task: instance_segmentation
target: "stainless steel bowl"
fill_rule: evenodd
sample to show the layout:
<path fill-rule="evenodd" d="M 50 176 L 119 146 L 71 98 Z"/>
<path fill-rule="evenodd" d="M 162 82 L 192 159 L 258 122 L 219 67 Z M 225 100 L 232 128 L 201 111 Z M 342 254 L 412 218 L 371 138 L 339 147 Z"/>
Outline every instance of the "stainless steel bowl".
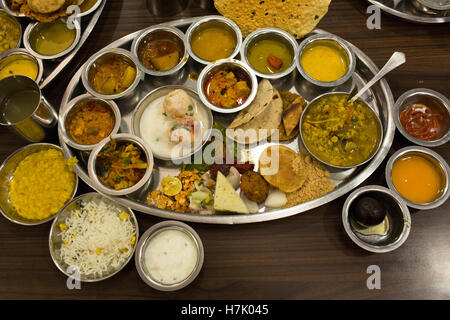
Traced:
<path fill-rule="evenodd" d="M 360 247 L 368 251 L 376 253 L 383 253 L 392 251 L 398 248 L 405 242 L 409 235 L 411 227 L 411 219 L 409 210 L 402 198 L 390 190 L 384 187 L 373 185 L 368 185 L 355 190 L 349 195 L 344 204 L 342 211 L 342 220 L 345 231 L 352 241 Z M 360 233 L 353 228 L 352 224 L 351 211 L 356 200 L 364 195 L 372 197 L 380 201 L 383 205 L 387 212 L 387 216 L 389 223 L 389 231 L 384 235 L 375 234 L 367 235 Z"/>
<path fill-rule="evenodd" d="M 25 17 L 25 14 L 21 12 L 15 11 L 8 7 L 7 2 L 6 0 L 1 0 L 1 7 L 9 14 L 15 17 L 19 17 L 20 18 Z"/>
<path fill-rule="evenodd" d="M 415 144 L 427 147 L 434 147 L 442 145 L 450 141 L 450 102 L 445 96 L 433 90 L 421 88 L 410 90 L 401 95 L 396 102 L 394 108 L 394 121 L 399 132 L 407 139 Z M 414 137 L 407 132 L 400 121 L 400 113 L 412 104 L 417 104 L 415 103 L 424 104 L 439 110 L 444 117 L 443 122 L 445 124 L 442 135 L 438 139 L 429 141 L 422 140 Z"/>
<path fill-rule="evenodd" d="M 22 40 L 22 26 L 18 19 L 16 18 L 16 14 L 12 14 L 10 10 L 8 10 L 5 6 L 5 9 L 0 9 L 0 15 L 4 16 L 8 18 L 14 23 L 16 24 L 16 25 L 19 29 L 19 38 L 16 48 L 19 48 L 21 44 Z M 15 48 L 10 48 L 10 50 L 13 49 Z"/>
<path fill-rule="evenodd" d="M 450 195 L 449 181 L 450 173 L 450 169 L 446 160 L 437 153 L 427 148 L 419 146 L 410 146 L 401 149 L 394 153 L 389 159 L 386 165 L 385 172 L 385 176 L 388 187 L 394 192 L 398 194 L 409 207 L 424 210 L 436 208 L 440 206 L 446 202 Z M 417 203 L 409 200 L 402 196 L 396 189 L 392 180 L 392 171 L 394 163 L 401 157 L 407 155 L 417 155 L 422 157 L 434 164 L 439 171 L 442 183 L 442 194 L 435 200 L 428 203 Z"/>
<path fill-rule="evenodd" d="M 93 4 L 93 6 L 88 9 L 84 11 L 82 11 L 76 16 L 80 18 L 88 15 L 92 13 L 97 10 L 97 9 L 100 5 L 102 2 L 102 0 L 96 0 L 95 4 Z M 84 7 L 81 4 L 80 8 Z"/>
<path fill-rule="evenodd" d="M 36 32 L 38 32 L 39 28 L 46 24 L 41 22 L 31 22 L 25 30 L 23 37 L 24 47 L 28 50 L 35 56 L 40 59 L 45 60 L 56 60 L 66 55 L 72 51 L 78 44 L 80 40 L 81 36 L 81 28 L 79 20 L 74 20 L 73 23 L 75 27 L 76 33 L 75 39 L 71 45 L 65 50 L 56 54 L 52 55 L 44 55 L 37 52 L 33 47 L 30 41 L 30 37 Z M 57 23 L 59 22 L 66 23 L 67 20 L 64 18 L 60 19 L 50 23 Z"/>
<path fill-rule="evenodd" d="M 63 208 L 59 212 L 51 227 L 49 235 L 49 248 L 52 259 L 58 269 L 68 277 L 74 277 L 76 266 L 70 266 L 63 261 L 60 253 L 61 247 L 64 241 L 61 236 L 61 231 L 58 225 L 66 223 L 66 219 L 70 217 L 74 210 L 78 210 L 82 208 L 82 203 L 86 201 L 92 201 L 96 203 L 103 202 L 110 204 L 120 209 L 121 212 L 126 212 L 135 229 L 136 244 L 139 236 L 139 227 L 135 215 L 132 210 L 98 193 L 93 192 L 80 195 L 74 199 Z M 126 261 L 118 268 L 109 267 L 106 273 L 100 276 L 81 274 L 79 274 L 80 278 L 79 280 L 83 282 L 96 282 L 104 280 L 113 276 L 123 269 L 131 259 L 136 248 L 135 244 Z"/>
<path fill-rule="evenodd" d="M 112 196 L 120 196 L 129 195 L 133 193 L 137 193 L 148 187 L 151 180 L 151 176 L 154 164 L 153 154 L 147 144 L 139 137 L 129 134 L 121 134 L 112 135 L 108 138 L 105 139 L 94 148 L 91 153 L 88 160 L 88 170 L 89 176 L 95 189 L 104 194 Z M 113 139 L 119 143 L 132 143 L 142 151 L 148 165 L 144 175 L 136 184 L 128 188 L 117 190 L 107 187 L 100 181 L 99 176 L 97 165 L 97 159 L 98 155 L 109 142 Z"/>
<path fill-rule="evenodd" d="M 21 217 L 14 208 L 9 200 L 9 183 L 12 178 L 17 167 L 21 161 L 31 154 L 45 150 L 54 149 L 62 152 L 62 150 L 59 146 L 47 143 L 36 143 L 34 144 L 30 144 L 17 150 L 6 159 L 0 167 L 0 210 L 5 218 L 14 223 L 26 226 L 33 226 L 43 224 L 55 218 L 56 214 L 43 220 L 31 220 Z M 69 201 L 73 198 L 77 191 L 78 185 L 78 177 L 74 171 L 75 181 L 75 186 Z"/>
<path fill-rule="evenodd" d="M 99 52 L 90 57 L 88 61 L 84 64 L 81 77 L 83 85 L 90 94 L 101 99 L 109 100 L 122 99 L 128 98 L 133 95 L 135 90 L 142 78 L 142 71 L 139 69 L 138 64 L 135 58 L 131 52 L 124 49 L 118 48 L 109 48 L 111 49 L 106 49 Z M 102 94 L 96 91 L 92 86 L 90 80 L 97 67 L 99 67 L 105 60 L 115 57 L 114 58 L 118 57 L 122 59 L 128 63 L 132 66 L 136 68 L 136 76 L 134 82 L 125 90 L 123 92 L 112 95 L 108 95 Z"/>
<path fill-rule="evenodd" d="M 249 106 L 256 96 L 257 91 L 258 87 L 258 82 L 255 74 L 253 70 L 246 64 L 238 60 L 232 59 L 222 59 L 211 63 L 204 68 L 203 69 L 200 74 L 197 81 L 197 91 L 202 102 L 206 106 L 212 110 L 221 113 L 234 113 L 242 110 Z M 211 103 L 207 98 L 204 91 L 205 82 L 207 81 L 210 76 L 223 69 L 227 69 L 244 73 L 247 77 L 249 81 L 249 86 L 251 90 L 250 94 L 246 101 L 241 105 L 237 107 L 228 109 L 218 107 Z"/>
<path fill-rule="evenodd" d="M 211 16 L 207 16 L 202 18 L 190 25 L 186 33 L 186 43 L 189 54 L 193 59 L 202 64 L 207 65 L 212 62 L 203 59 L 197 56 L 194 52 L 191 46 L 191 39 L 194 33 L 202 29 L 212 25 L 216 25 L 228 30 L 234 33 L 236 38 L 236 46 L 234 50 L 231 55 L 225 58 L 231 59 L 235 57 L 239 53 L 242 43 L 242 34 L 239 28 L 233 21 L 222 16 L 213 15 Z"/>
<path fill-rule="evenodd" d="M 140 33 L 138 37 L 134 39 L 132 44 L 131 51 L 136 58 L 136 61 L 140 69 L 144 71 L 147 74 L 154 76 L 166 76 L 171 75 L 179 71 L 187 62 L 189 57 L 186 44 L 185 46 L 185 37 L 183 33 L 178 28 L 167 26 L 157 26 L 155 27 L 151 27 L 144 30 Z M 139 57 L 138 53 L 141 43 L 148 41 L 159 40 L 165 40 L 168 39 L 174 42 L 182 49 L 183 55 L 177 65 L 171 69 L 164 71 L 159 71 L 150 69 L 145 66 L 141 61 Z"/>
<path fill-rule="evenodd" d="M 121 116 L 119 108 L 115 102 L 111 100 L 104 100 L 94 97 L 89 94 L 84 94 L 71 100 L 67 105 L 63 107 L 64 111 L 59 117 L 59 128 L 63 138 L 66 143 L 72 147 L 78 150 L 85 151 L 89 151 L 93 149 L 101 143 L 101 141 L 95 144 L 90 145 L 86 145 L 80 144 L 74 141 L 69 135 L 66 129 L 66 122 L 71 115 L 71 113 L 80 103 L 91 100 L 95 101 L 99 101 L 109 108 L 111 113 L 114 115 L 115 124 L 112 130 L 109 135 L 115 134 L 119 131 L 121 120 Z"/>
<path fill-rule="evenodd" d="M 165 221 L 154 225 L 147 230 L 142 236 L 136 248 L 135 263 L 138 273 L 144 282 L 153 288 L 162 291 L 173 291 L 182 289 L 194 281 L 200 272 L 202 268 L 204 260 L 204 250 L 202 242 L 197 233 L 189 226 L 181 222 L 175 221 Z M 191 274 L 186 278 L 177 283 L 170 285 L 163 284 L 152 278 L 146 268 L 144 260 L 145 258 L 145 251 L 152 238 L 161 232 L 168 230 L 175 230 L 183 232 L 190 237 L 197 248 L 197 262 L 195 267 Z"/>
<path fill-rule="evenodd" d="M 296 67 L 295 57 L 296 55 L 298 45 L 296 39 L 291 35 L 287 32 L 281 29 L 277 28 L 263 28 L 255 31 L 250 34 L 246 37 L 244 41 L 240 52 L 242 61 L 250 66 L 256 75 L 262 78 L 273 79 L 278 79 L 291 74 Z M 286 45 L 290 50 L 292 56 L 292 60 L 290 66 L 282 72 L 276 73 L 263 73 L 256 70 L 251 64 L 248 60 L 248 49 L 252 46 L 259 41 L 269 39 L 278 41 Z"/>
<path fill-rule="evenodd" d="M 43 70 L 43 65 L 42 60 L 34 56 L 28 50 L 21 48 L 17 48 L 19 49 L 14 49 L 8 50 L 0 54 L 0 70 L 8 64 L 16 59 L 21 57 L 33 60 L 36 64 L 38 71 L 37 76 L 34 80 L 39 84 L 42 78 L 44 69 Z"/>
<path fill-rule="evenodd" d="M 322 163 L 333 168 L 344 169 L 354 168 L 362 165 L 368 162 L 377 154 L 381 147 L 384 138 L 383 127 L 379 114 L 371 108 L 369 104 L 365 100 L 359 99 L 356 101 L 362 102 L 372 113 L 378 124 L 379 128 L 380 135 L 378 145 L 376 149 L 371 156 L 364 161 L 358 164 L 350 166 L 340 166 L 329 163 L 321 159 L 317 156 L 309 149 L 304 140 L 302 127 L 305 117 L 308 113 L 308 109 L 318 101 L 324 97 L 330 95 L 344 95 L 348 96 L 348 93 L 342 92 L 331 92 L 320 95 L 313 100 L 309 102 L 303 111 L 300 118 L 299 124 L 299 128 L 301 141 L 306 150 L 316 159 Z"/>
<path fill-rule="evenodd" d="M 157 150 L 152 149 L 152 152 L 155 157 L 162 160 L 170 160 L 176 163 L 181 163 L 185 159 L 189 158 L 201 149 L 211 136 L 213 123 L 214 122 L 211 110 L 205 107 L 195 91 L 187 87 L 176 85 L 170 85 L 158 88 L 150 92 L 144 97 L 141 100 L 136 107 L 132 115 L 131 124 L 131 130 L 132 134 L 142 138 L 140 126 L 141 118 L 143 113 L 150 103 L 155 100 L 166 95 L 172 91 L 178 89 L 184 90 L 192 99 L 196 100 L 199 108 L 204 108 L 204 110 L 208 116 L 209 126 L 205 128 L 205 134 L 202 139 L 202 143 L 193 148 L 191 152 L 183 156 L 177 157 L 169 157 L 159 154 Z"/>
<path fill-rule="evenodd" d="M 318 87 L 331 88 L 336 87 L 343 84 L 352 77 L 356 67 L 356 58 L 354 53 L 346 41 L 336 36 L 332 35 L 320 34 L 315 35 L 311 36 L 302 41 L 298 47 L 297 53 L 295 59 L 297 69 L 303 78 L 313 85 Z M 326 82 L 317 80 L 311 77 L 304 69 L 301 62 L 301 58 L 304 51 L 306 49 L 311 45 L 315 45 L 321 42 L 327 45 L 332 46 L 343 53 L 348 60 L 348 65 L 347 72 L 340 78 L 334 81 Z"/>

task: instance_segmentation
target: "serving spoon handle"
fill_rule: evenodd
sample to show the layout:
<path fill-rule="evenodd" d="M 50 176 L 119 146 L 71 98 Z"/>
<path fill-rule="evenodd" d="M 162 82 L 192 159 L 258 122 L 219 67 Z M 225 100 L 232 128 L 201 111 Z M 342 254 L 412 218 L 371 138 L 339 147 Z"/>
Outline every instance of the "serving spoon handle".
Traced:
<path fill-rule="evenodd" d="M 352 97 L 350 101 L 353 102 L 356 100 L 374 84 L 384 77 L 385 75 L 399 66 L 405 63 L 406 62 L 406 58 L 404 53 L 400 52 L 395 52 L 381 70 L 360 90 L 359 90 L 357 94 Z"/>

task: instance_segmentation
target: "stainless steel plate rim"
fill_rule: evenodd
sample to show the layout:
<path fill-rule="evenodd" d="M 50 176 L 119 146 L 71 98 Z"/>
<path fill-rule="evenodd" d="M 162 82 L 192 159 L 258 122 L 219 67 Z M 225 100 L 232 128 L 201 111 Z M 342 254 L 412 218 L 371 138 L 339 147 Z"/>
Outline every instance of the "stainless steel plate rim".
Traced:
<path fill-rule="evenodd" d="M 360 247 L 368 251 L 376 253 L 384 253 L 392 251 L 401 246 L 407 239 L 409 235 L 411 227 L 411 216 L 408 208 L 401 197 L 388 188 L 376 185 L 369 185 L 355 189 L 347 198 L 342 209 L 342 221 L 345 231 L 352 241 Z M 387 195 L 393 199 L 399 207 L 403 214 L 404 224 L 400 237 L 393 242 L 386 246 L 379 246 L 368 243 L 360 239 L 356 236 L 351 228 L 349 221 L 349 208 L 354 199 L 355 199 L 360 195 L 367 192 L 380 192 Z"/>
<path fill-rule="evenodd" d="M 187 286 L 196 279 L 202 268 L 204 261 L 204 248 L 201 239 L 195 230 L 186 224 L 176 221 L 168 220 L 156 224 L 149 228 L 140 238 L 138 245 L 136 246 L 135 263 L 138 273 L 144 282 L 153 288 L 162 291 L 172 291 L 179 290 Z M 178 283 L 170 285 L 165 285 L 158 282 L 153 279 L 145 272 L 145 268 L 142 262 L 144 255 L 143 251 L 146 245 L 147 241 L 149 241 L 153 235 L 164 230 L 170 230 L 172 229 L 179 230 L 188 234 L 195 243 L 197 248 L 197 253 L 198 253 L 196 266 L 190 275 L 185 279 Z"/>
<path fill-rule="evenodd" d="M 169 219 L 210 224 L 240 224 L 261 222 L 284 218 L 295 215 L 320 206 L 336 199 L 352 190 L 369 177 L 380 165 L 388 153 L 393 141 L 395 130 L 395 126 L 392 113 L 392 107 L 394 104 L 392 93 L 386 81 L 384 79 L 379 82 L 380 89 L 387 104 L 386 109 L 387 116 L 384 128 L 385 136 L 381 147 L 378 153 L 367 166 L 356 175 L 352 179 L 330 193 L 324 196 L 300 205 L 291 208 L 269 211 L 263 213 L 248 215 L 221 215 L 203 216 L 196 214 L 186 214 L 163 210 L 133 201 L 125 197 L 111 197 L 125 206 L 133 208 L 135 210 L 163 218 Z M 372 60 L 359 49 L 350 44 L 355 54 L 365 66 L 371 74 L 376 74 L 379 70 Z M 70 81 L 62 99 L 63 104 L 67 102 L 80 81 L 81 73 L 81 69 L 78 70 Z M 119 47 L 131 42 L 140 32 L 139 30 L 113 42 L 107 47 Z M 182 19 L 163 24 L 178 27 L 182 27 L 191 24 L 199 19 L 198 17 Z M 80 178 L 93 188 L 92 182 L 87 174 L 81 166 L 77 165 L 75 169 Z M 58 134 L 65 153 L 71 156 L 72 152 L 65 143 L 63 143 L 60 132 Z M 329 34 L 325 31 L 317 28 L 314 33 L 322 33 Z"/>
<path fill-rule="evenodd" d="M 24 150 L 38 146 L 48 146 L 48 149 L 55 149 L 61 151 L 66 156 L 64 152 L 62 147 L 51 143 L 39 142 L 41 143 L 32 143 L 18 149 L 8 156 L 3 162 L 0 167 L 0 173 L 6 165 L 13 157 L 19 153 L 24 151 Z M 0 206 L 0 211 L 5 218 L 14 223 L 24 226 L 34 226 L 44 224 L 54 219 L 57 215 L 57 213 L 45 219 L 34 222 L 26 222 L 17 220 L 10 217 Z M 78 189 L 78 176 L 74 168 L 75 178 L 75 186 L 70 198 L 67 202 L 71 202 L 75 195 Z"/>
<path fill-rule="evenodd" d="M 54 251 L 52 240 L 57 221 L 60 214 L 70 205 L 87 197 L 103 197 L 108 198 L 103 195 L 99 193 L 95 192 L 91 192 L 80 195 L 69 202 L 61 209 L 56 217 L 53 222 L 50 229 L 48 241 L 49 241 L 49 249 L 52 260 L 57 268 L 65 275 L 70 278 L 74 274 L 69 274 L 66 269 L 65 271 L 58 261 L 55 256 L 55 249 Z M 102 281 L 112 277 L 121 271 L 131 260 L 136 249 L 137 245 L 135 244 L 133 248 L 133 252 L 130 253 L 130 255 L 124 264 L 119 268 L 113 272 L 104 276 L 94 279 L 82 279 L 82 274 L 80 281 L 88 283 Z M 135 215 L 131 208 L 126 207 L 130 215 L 133 220 L 136 230 L 135 237 L 136 235 L 136 244 L 139 239 L 139 225 Z M 114 200 L 110 199 L 109 200 L 114 202 Z M 118 205 L 123 206 L 122 203 Z"/>
<path fill-rule="evenodd" d="M 411 13 L 398 10 L 380 2 L 376 0 L 365 0 L 368 2 L 378 7 L 385 12 L 391 15 L 395 16 L 404 20 L 416 23 L 425 24 L 445 23 L 450 22 L 450 16 L 435 17 L 430 15 L 429 17 L 425 16 L 421 16 L 415 15 Z"/>

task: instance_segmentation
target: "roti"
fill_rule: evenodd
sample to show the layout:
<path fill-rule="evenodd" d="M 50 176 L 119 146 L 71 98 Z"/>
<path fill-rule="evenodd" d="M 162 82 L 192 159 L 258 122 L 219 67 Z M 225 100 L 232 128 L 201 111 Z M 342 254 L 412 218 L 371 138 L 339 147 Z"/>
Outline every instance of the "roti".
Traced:
<path fill-rule="evenodd" d="M 294 171 L 292 163 L 299 155 L 294 150 L 282 145 L 276 145 L 266 148 L 261 154 L 259 160 L 259 169 L 261 174 L 268 183 L 284 192 L 293 192 L 299 190 L 305 183 L 307 176 L 306 171 L 299 169 Z"/>
<path fill-rule="evenodd" d="M 266 27 L 277 27 L 291 33 L 295 38 L 299 39 L 312 31 L 328 11 L 331 0 L 298 0 L 294 1 L 290 0 L 283 1 L 279 0 L 266 0 L 262 1 L 258 0 L 215 0 L 214 3 L 217 10 L 224 16 L 234 21 L 240 28 L 244 37 L 258 29 Z"/>
<path fill-rule="evenodd" d="M 274 94 L 267 108 L 260 114 L 245 124 L 234 129 L 234 140 L 239 143 L 252 144 L 271 137 L 277 131 L 282 119 L 283 105 L 279 92 L 275 89 L 273 89 Z"/>
<path fill-rule="evenodd" d="M 274 89 L 269 80 L 265 79 L 259 83 L 257 93 L 253 102 L 246 108 L 238 113 L 238 114 L 231 124 L 227 127 L 232 129 L 247 123 L 254 118 L 262 113 L 268 106 L 272 99 Z"/>

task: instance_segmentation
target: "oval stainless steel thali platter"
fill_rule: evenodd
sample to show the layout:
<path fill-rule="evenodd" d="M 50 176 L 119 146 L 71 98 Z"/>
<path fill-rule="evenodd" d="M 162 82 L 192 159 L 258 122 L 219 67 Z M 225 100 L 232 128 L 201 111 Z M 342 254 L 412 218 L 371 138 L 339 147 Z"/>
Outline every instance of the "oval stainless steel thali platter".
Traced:
<path fill-rule="evenodd" d="M 395 126 L 392 113 L 394 102 L 390 88 L 384 79 L 375 85 L 362 97 L 380 116 L 383 126 L 383 132 L 384 136 L 381 147 L 373 159 L 367 164 L 361 167 L 344 170 L 327 168 L 331 173 L 330 177 L 336 186 L 335 190 L 317 199 L 290 208 L 266 210 L 260 207 L 260 213 L 245 215 L 230 214 L 216 215 L 203 215 L 162 210 L 147 204 L 146 200 L 146 193 L 129 197 L 109 197 L 123 205 L 144 213 L 164 218 L 192 222 L 215 224 L 239 224 L 260 222 L 278 219 L 302 213 L 330 202 L 351 191 L 369 177 L 380 165 L 388 153 L 393 141 L 395 130 Z M 168 84 L 181 84 L 195 90 L 197 82 L 189 76 L 192 72 L 199 73 L 202 67 L 190 58 L 184 69 L 175 77 L 163 80 L 159 77 L 145 78 L 138 88 L 136 95 L 124 101 L 118 102 L 122 115 L 121 132 L 130 132 L 132 114 L 135 106 L 142 97 L 153 89 Z M 361 87 L 378 72 L 377 66 L 359 49 L 350 44 L 357 58 L 356 71 L 352 79 L 332 91 L 339 90 L 349 92 L 354 85 Z M 273 86 L 278 89 L 288 90 L 301 94 L 308 102 L 319 94 L 308 87 L 295 70 L 292 75 L 276 81 L 272 81 Z M 65 144 L 60 132 L 59 137 L 63 151 L 67 157 L 77 156 L 80 161 L 74 168 L 79 177 L 93 188 L 93 184 L 88 175 L 86 168 L 87 155 L 76 151 Z M 69 83 L 61 102 L 60 113 L 64 111 L 67 103 L 73 98 L 86 92 L 81 82 L 82 67 Z M 156 160 L 155 165 L 156 171 L 152 177 L 151 190 L 157 189 L 161 179 L 166 176 L 178 174 L 179 168 L 166 161 Z M 141 31 L 140 30 L 115 41 L 105 48 L 124 48 L 129 50 L 133 41 Z M 184 32 L 199 17 L 178 20 L 162 24 L 177 27 Z M 248 150 L 249 160 L 255 161 L 267 146 L 277 144 L 273 142 L 267 142 Z M 288 146 L 297 151 L 304 148 L 297 137 L 292 141 L 278 143 Z M 229 115 L 214 113 L 214 120 L 224 125 L 231 123 Z M 330 34 L 323 30 L 317 29 L 310 35 L 319 33 Z"/>
<path fill-rule="evenodd" d="M 385 12 L 406 21 L 422 24 L 432 24 L 445 23 L 450 22 L 450 11 L 437 11 L 433 10 L 429 11 L 431 13 L 426 13 L 420 10 L 415 6 L 414 6 L 413 2 L 418 0 L 367 0 L 370 4 L 375 5 Z"/>

